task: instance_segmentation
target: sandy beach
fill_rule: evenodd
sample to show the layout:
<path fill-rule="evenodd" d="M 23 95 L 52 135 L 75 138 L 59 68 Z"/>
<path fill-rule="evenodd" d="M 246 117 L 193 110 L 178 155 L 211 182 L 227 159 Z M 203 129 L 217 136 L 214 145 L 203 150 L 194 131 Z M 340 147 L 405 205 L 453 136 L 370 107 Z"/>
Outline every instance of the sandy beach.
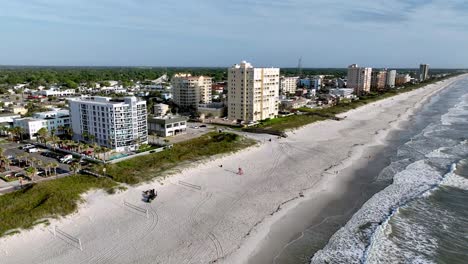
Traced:
<path fill-rule="evenodd" d="M 459 79 L 467 77 L 464 75 L 361 107 L 340 115 L 344 120 L 318 122 L 288 133 L 288 137 L 279 139 L 269 135 L 247 135 L 258 140 L 258 145 L 234 154 L 210 160 L 202 164 L 185 169 L 161 182 L 155 182 L 135 187 L 114 195 L 108 195 L 101 191 L 95 191 L 86 195 L 86 201 L 75 214 L 58 220 L 53 220 L 49 226 L 40 226 L 13 236 L 0 239 L 0 258 L 2 263 L 218 263 L 271 263 L 271 257 L 277 255 L 281 248 L 308 226 L 309 221 L 300 221 L 302 212 L 307 214 L 320 214 L 328 204 L 339 199 L 353 179 L 354 171 L 365 166 L 379 148 L 386 146 L 388 134 L 399 128 L 432 95 Z M 142 202 L 142 191 L 154 187 L 158 192 L 158 197 L 152 204 Z M 243 176 L 235 174 L 240 166 L 244 172 Z M 53 226 L 57 227 L 62 233 L 54 235 Z M 299 206 L 307 206 L 307 210 L 298 210 L 292 214 Z M 284 233 L 276 231 L 282 229 L 289 231 Z M 82 251 L 77 241 L 78 237 L 81 243 Z"/>

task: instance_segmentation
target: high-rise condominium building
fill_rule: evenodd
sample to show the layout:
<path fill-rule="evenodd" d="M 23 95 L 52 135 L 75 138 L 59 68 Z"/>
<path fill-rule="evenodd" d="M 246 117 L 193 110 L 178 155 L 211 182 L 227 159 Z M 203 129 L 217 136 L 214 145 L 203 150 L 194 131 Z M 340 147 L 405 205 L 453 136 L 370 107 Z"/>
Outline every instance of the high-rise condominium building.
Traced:
<path fill-rule="evenodd" d="M 397 74 L 396 70 L 388 70 L 387 72 L 386 87 L 389 88 L 394 88 L 395 86 L 396 78 Z"/>
<path fill-rule="evenodd" d="M 121 99 L 112 99 L 108 97 L 86 97 L 82 97 L 69 99 L 70 112 L 71 118 L 71 126 L 73 130 L 75 140 L 83 140 L 96 143 L 119 151 L 135 150 L 141 144 L 147 143 L 147 116 L 146 101 L 139 100 L 135 97 L 125 97 Z"/>
<path fill-rule="evenodd" d="M 232 120 L 240 120 L 248 122 L 257 121 L 269 118 L 273 118 L 278 115 L 279 93 L 279 80 L 280 68 L 255 68 L 248 62 L 242 61 L 241 64 L 236 64 L 228 70 L 228 118 Z"/>
<path fill-rule="evenodd" d="M 174 103 L 181 107 L 190 107 L 197 108 L 199 104 L 206 104 L 211 103 L 212 93 L 211 89 L 212 87 L 212 78 L 203 76 L 192 76 L 189 74 L 177 74 L 171 79 L 173 98 Z"/>
<path fill-rule="evenodd" d="M 299 81 L 299 77 L 281 77 L 280 80 L 280 90 L 282 94 L 284 94 L 288 93 L 293 94 L 296 92 L 298 81 Z"/>
<path fill-rule="evenodd" d="M 428 79 L 429 77 L 429 65 L 427 64 L 420 64 L 419 73 L 419 77 L 420 81 L 424 81 Z"/>
<path fill-rule="evenodd" d="M 387 70 L 383 70 L 379 71 L 372 71 L 371 76 L 371 89 L 376 90 L 381 90 L 385 89 L 386 85 L 387 75 Z"/>
<path fill-rule="evenodd" d="M 358 67 L 358 65 L 357 64 L 353 64 L 348 67 L 347 86 L 349 88 L 353 88 L 355 92 L 355 94 L 360 95 L 361 93 L 365 93 L 370 92 L 371 86 L 371 80 L 372 68 Z"/>

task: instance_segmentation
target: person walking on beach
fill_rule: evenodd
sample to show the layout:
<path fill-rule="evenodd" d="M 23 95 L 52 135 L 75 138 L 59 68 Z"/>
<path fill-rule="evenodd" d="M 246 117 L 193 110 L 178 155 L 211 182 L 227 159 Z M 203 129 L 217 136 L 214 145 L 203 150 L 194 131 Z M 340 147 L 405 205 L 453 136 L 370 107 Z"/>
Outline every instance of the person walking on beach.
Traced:
<path fill-rule="evenodd" d="M 236 174 L 240 175 L 243 175 L 243 171 L 242 168 L 239 167 L 238 169 L 238 173 Z"/>

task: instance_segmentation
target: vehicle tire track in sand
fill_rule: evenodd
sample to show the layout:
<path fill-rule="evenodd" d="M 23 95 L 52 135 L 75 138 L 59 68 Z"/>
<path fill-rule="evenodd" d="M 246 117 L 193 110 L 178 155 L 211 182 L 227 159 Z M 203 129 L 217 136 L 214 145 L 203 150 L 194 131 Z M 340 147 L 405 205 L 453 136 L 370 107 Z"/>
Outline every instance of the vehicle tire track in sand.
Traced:
<path fill-rule="evenodd" d="M 112 239 L 113 243 L 110 245 L 106 245 L 106 248 L 104 250 L 100 251 L 98 255 L 92 255 L 79 263 L 85 264 L 90 263 L 103 263 L 110 262 L 125 253 L 131 249 L 128 247 L 123 247 L 124 244 L 132 245 L 133 248 L 133 242 L 137 240 L 147 236 L 150 232 L 154 230 L 156 226 L 159 219 L 153 210 L 149 211 L 148 209 L 150 224 L 146 220 L 144 224 L 136 225 L 131 228 L 126 229 L 124 232 L 119 232 L 119 234 Z M 124 243 L 125 240 L 130 239 L 128 243 Z M 144 228 L 138 228 L 142 226 Z"/>
<path fill-rule="evenodd" d="M 199 224 L 196 219 L 200 209 L 201 209 L 203 205 L 207 203 L 212 197 L 213 193 L 209 192 L 205 193 L 204 192 L 204 197 L 198 203 L 190 212 L 188 222 L 192 225 L 191 232 L 194 236 L 202 236 L 203 238 L 203 234 L 194 227 Z M 186 258 L 186 263 L 191 263 L 191 261 L 203 246 L 203 242 L 193 250 L 192 250 L 188 252 L 189 255 L 187 259 Z"/>

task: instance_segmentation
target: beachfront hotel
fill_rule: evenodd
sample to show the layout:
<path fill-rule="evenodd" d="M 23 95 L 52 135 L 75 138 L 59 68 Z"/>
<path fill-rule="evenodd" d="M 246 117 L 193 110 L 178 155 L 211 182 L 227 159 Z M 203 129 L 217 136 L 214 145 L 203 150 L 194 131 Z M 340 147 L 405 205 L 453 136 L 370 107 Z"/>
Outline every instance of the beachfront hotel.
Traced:
<path fill-rule="evenodd" d="M 371 89 L 377 91 L 383 90 L 386 88 L 387 74 L 387 70 L 381 70 L 379 71 L 372 71 L 371 76 Z"/>
<path fill-rule="evenodd" d="M 348 67 L 347 83 L 347 87 L 349 88 L 353 88 L 355 92 L 355 94 L 359 96 L 362 93 L 366 93 L 370 92 L 371 86 L 371 84 L 372 68 L 360 67 L 356 64 L 353 64 Z"/>
<path fill-rule="evenodd" d="M 278 115 L 279 93 L 279 80 L 280 68 L 254 68 L 249 62 L 243 61 L 239 64 L 237 64 L 228 69 L 228 119 L 249 122 L 253 122 L 269 118 L 273 118 Z"/>
<path fill-rule="evenodd" d="M 81 96 L 83 97 L 73 98 L 69 99 L 70 112 L 71 118 L 71 125 L 74 134 L 73 137 L 75 141 L 83 140 L 89 142 L 94 142 L 100 145 L 119 151 L 129 151 L 137 149 L 140 144 L 148 143 L 146 100 L 145 102 L 134 97 L 126 97 L 117 99 L 113 99 L 109 97 L 101 97 L 97 96 L 89 97 Z"/>
<path fill-rule="evenodd" d="M 198 106 L 198 104 L 207 104 L 211 103 L 212 93 L 211 89 L 212 87 L 212 78 L 204 76 L 192 76 L 189 74 L 175 74 L 171 80 L 173 101 L 180 107 L 186 107 L 184 108 L 192 107 L 196 109 Z"/>

